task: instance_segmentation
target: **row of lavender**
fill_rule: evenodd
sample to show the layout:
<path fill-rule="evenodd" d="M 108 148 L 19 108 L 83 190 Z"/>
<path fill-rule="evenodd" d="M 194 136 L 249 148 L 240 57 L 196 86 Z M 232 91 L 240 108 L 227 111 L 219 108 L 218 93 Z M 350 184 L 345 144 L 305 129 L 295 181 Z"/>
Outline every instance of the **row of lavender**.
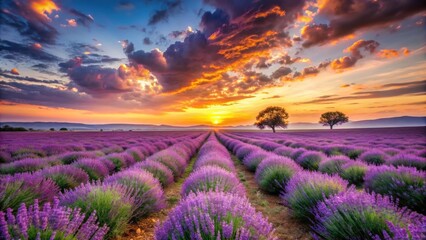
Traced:
<path fill-rule="evenodd" d="M 247 168 L 255 173 L 256 180 L 260 188 L 273 194 L 279 194 L 285 204 L 291 209 L 294 216 L 303 221 L 310 222 L 314 237 L 318 239 L 351 239 L 355 237 L 359 239 L 424 239 L 426 219 L 424 215 L 396 206 L 403 203 L 391 197 L 379 195 L 367 188 L 368 192 L 356 190 L 349 182 L 336 175 L 320 173 L 311 169 L 304 163 L 317 160 L 311 160 L 310 152 L 304 153 L 302 152 L 292 159 L 233 138 L 234 135 L 219 134 L 219 139 L 240 159 Z M 403 195 L 410 195 L 406 198 L 416 203 L 416 211 L 423 212 L 425 192 L 424 186 L 425 180 L 424 172 L 418 172 L 414 167 L 409 171 L 415 171 L 417 175 L 404 175 L 400 177 L 396 174 L 377 175 L 378 170 L 372 170 L 370 175 L 376 175 L 375 180 L 368 179 L 368 181 L 376 181 L 376 186 L 385 186 L 389 189 L 396 189 L 400 187 L 399 191 L 404 191 Z M 420 181 L 420 185 L 401 182 L 395 183 L 407 177 Z M 328 166 L 329 162 L 340 162 L 335 158 L 323 160 Z M 393 195 L 393 191 L 384 193 Z"/>
<path fill-rule="evenodd" d="M 307 136 L 294 133 L 273 136 L 263 133 L 252 134 L 244 133 L 235 133 L 234 136 L 241 140 L 256 145 L 271 151 L 277 150 L 289 156 L 294 149 L 305 149 L 311 151 L 319 151 L 329 156 L 344 155 L 354 160 L 358 159 L 370 164 L 380 165 L 385 164 L 389 165 L 415 167 L 420 170 L 426 170 L 426 133 L 425 129 L 418 129 L 414 132 L 409 129 L 404 132 L 391 133 L 389 129 L 384 132 L 369 133 L 368 130 L 357 130 L 362 131 L 357 134 L 344 132 L 339 134 L 334 133 L 319 133 L 318 135 L 323 137 L 317 137 L 316 134 L 312 136 Z"/>
<path fill-rule="evenodd" d="M 164 222 L 156 230 L 156 239 L 160 240 L 177 239 L 275 239 L 272 225 L 258 212 L 251 206 L 246 196 L 245 190 L 236 175 L 234 166 L 229 153 L 225 147 L 218 142 L 214 134 L 212 134 L 201 148 L 193 168 L 193 171 L 183 184 L 181 194 L 183 199 L 180 202 L 172 211 Z"/>
<path fill-rule="evenodd" d="M 338 175 L 352 184 L 358 187 L 363 187 L 368 191 L 391 196 L 393 199 L 398 200 L 399 205 L 403 207 L 407 207 L 422 214 L 426 214 L 426 210 L 424 207 L 426 204 L 426 158 L 402 153 L 391 156 L 377 150 L 366 150 L 357 159 L 351 159 L 346 155 L 337 154 L 332 154 L 333 152 L 309 150 L 303 147 L 293 148 L 268 141 L 256 140 L 233 136 L 242 141 L 256 145 L 266 150 L 271 151 L 281 156 L 292 158 L 302 167 L 307 170 L 317 170 L 323 173 Z M 349 153 L 344 151 L 342 153 Z"/>
<path fill-rule="evenodd" d="M 92 163 L 89 172 L 86 168 L 76 169 L 84 171 L 74 175 L 88 174 L 90 172 L 102 172 L 106 169 L 106 175 L 102 175 L 97 181 L 83 183 L 75 188 L 64 189 L 61 193 L 55 182 L 63 182 L 63 173 L 57 174 L 56 178 L 48 177 L 38 172 L 10 175 L 1 177 L 0 198 L 2 210 L 8 210 L 0 212 L 0 235 L 7 239 L 99 239 L 116 237 L 125 231 L 128 223 L 139 219 L 154 211 L 161 209 L 164 205 L 164 196 L 160 177 L 168 174 L 172 181 L 184 171 L 174 172 L 175 168 L 170 167 L 179 164 L 179 169 L 184 169 L 191 156 L 201 144 L 206 136 L 198 134 L 193 134 L 180 143 L 175 144 L 146 158 L 146 160 L 137 163 L 135 158 L 129 162 L 131 154 L 126 158 L 117 158 L 109 162 L 98 159 L 82 159 L 77 161 L 87 161 Z M 52 167 L 51 170 L 60 167 L 71 168 L 75 165 Z M 138 159 L 144 160 L 141 154 Z M 73 176 L 66 176 L 74 180 Z M 165 185 L 172 182 L 164 182 Z M 14 205 L 15 209 L 9 207 Z M 108 176 L 110 172 L 114 174 Z M 41 208 L 38 204 L 43 204 Z"/>
<path fill-rule="evenodd" d="M 76 153 L 93 152 L 93 154 L 106 154 L 114 152 L 122 152 L 123 148 L 127 149 L 135 146 L 149 149 L 154 148 L 164 148 L 164 144 L 169 145 L 179 142 L 176 138 L 184 137 L 188 134 L 181 132 L 157 132 L 154 134 L 150 132 L 31 132 L 27 133 L 5 132 L 0 135 L 0 163 L 7 163 L 26 158 L 45 158 L 50 157 L 52 158 L 67 159 L 70 152 Z"/>

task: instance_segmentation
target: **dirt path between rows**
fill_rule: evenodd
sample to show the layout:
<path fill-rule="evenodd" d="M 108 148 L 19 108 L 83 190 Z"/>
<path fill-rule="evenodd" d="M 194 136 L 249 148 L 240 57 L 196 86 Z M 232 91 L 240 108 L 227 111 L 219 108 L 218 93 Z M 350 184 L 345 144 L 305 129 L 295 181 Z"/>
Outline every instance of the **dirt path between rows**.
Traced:
<path fill-rule="evenodd" d="M 276 235 L 279 239 L 286 240 L 290 240 L 299 239 L 304 240 L 313 238 L 309 235 L 310 230 L 308 226 L 299 222 L 291 216 L 290 209 L 282 205 L 279 196 L 268 194 L 259 189 L 254 177 L 254 173 L 247 170 L 244 165 L 240 162 L 236 156 L 231 155 L 239 177 L 241 182 L 245 185 L 248 198 L 257 211 L 262 212 L 264 216 L 268 218 L 269 222 L 272 223 L 276 230 Z"/>
<path fill-rule="evenodd" d="M 181 198 L 181 187 L 184 181 L 189 175 L 192 172 L 193 166 L 197 157 L 197 153 L 191 160 L 184 173 L 178 180 L 178 181 L 172 184 L 165 189 L 164 190 L 166 201 L 167 206 L 159 212 L 154 213 L 134 224 L 131 224 L 127 232 L 121 236 L 116 239 L 118 240 L 150 240 L 154 239 L 155 229 L 156 225 L 160 223 L 165 220 L 169 213 L 177 204 Z"/>

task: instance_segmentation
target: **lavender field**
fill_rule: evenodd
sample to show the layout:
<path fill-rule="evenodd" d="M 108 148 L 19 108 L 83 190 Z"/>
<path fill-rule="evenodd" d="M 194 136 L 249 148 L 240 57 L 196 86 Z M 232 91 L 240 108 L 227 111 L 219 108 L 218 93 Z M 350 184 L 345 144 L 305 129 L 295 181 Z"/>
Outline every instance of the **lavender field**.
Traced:
<path fill-rule="evenodd" d="M 357 129 L 330 131 L 291 131 L 276 133 L 232 131 L 116 132 L 48 132 L 0 133 L 0 239 L 257 239 L 426 239 L 426 128 L 389 128 L 384 129 Z"/>

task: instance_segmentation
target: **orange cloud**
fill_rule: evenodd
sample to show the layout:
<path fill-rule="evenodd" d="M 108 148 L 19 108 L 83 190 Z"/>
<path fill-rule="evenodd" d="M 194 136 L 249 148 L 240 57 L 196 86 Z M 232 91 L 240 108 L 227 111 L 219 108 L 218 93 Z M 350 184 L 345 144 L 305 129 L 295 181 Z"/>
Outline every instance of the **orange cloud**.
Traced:
<path fill-rule="evenodd" d="M 16 75 L 20 75 L 20 74 L 17 68 L 14 68 L 10 70 L 10 73 Z"/>
<path fill-rule="evenodd" d="M 77 23 L 75 19 L 68 19 L 67 21 L 68 25 L 72 27 L 76 27 L 77 25 Z"/>
<path fill-rule="evenodd" d="M 51 21 L 51 20 L 48 15 L 49 15 L 54 11 L 59 11 L 60 9 L 56 4 L 54 1 L 48 0 L 32 0 L 30 4 L 32 10 L 41 16 L 46 20 Z"/>
<path fill-rule="evenodd" d="M 39 43 L 36 43 L 32 44 L 32 47 L 36 49 L 41 49 L 42 47 L 43 46 Z"/>
<path fill-rule="evenodd" d="M 378 52 L 377 55 L 379 58 L 383 58 L 387 59 L 399 57 L 403 55 L 406 56 L 410 54 L 410 50 L 409 49 L 404 47 L 399 50 L 393 49 L 383 49 Z"/>

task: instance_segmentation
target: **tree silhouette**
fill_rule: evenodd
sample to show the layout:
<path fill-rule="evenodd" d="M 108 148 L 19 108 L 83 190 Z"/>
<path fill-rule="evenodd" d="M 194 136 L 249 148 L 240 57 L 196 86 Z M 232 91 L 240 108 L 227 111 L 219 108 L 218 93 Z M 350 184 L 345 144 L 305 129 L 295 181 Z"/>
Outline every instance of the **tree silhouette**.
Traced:
<path fill-rule="evenodd" d="M 344 113 L 337 111 L 333 112 L 328 112 L 324 113 L 321 115 L 319 123 L 323 124 L 323 126 L 329 126 L 332 130 L 334 125 L 340 125 L 344 123 L 348 122 L 349 118 Z"/>
<path fill-rule="evenodd" d="M 266 127 L 270 127 L 275 134 L 275 128 L 277 127 L 286 128 L 288 124 L 287 120 L 289 116 L 285 109 L 281 107 L 275 106 L 270 106 L 260 112 L 259 113 L 256 118 L 256 122 L 253 124 L 256 126 L 260 129 L 264 129 Z"/>

